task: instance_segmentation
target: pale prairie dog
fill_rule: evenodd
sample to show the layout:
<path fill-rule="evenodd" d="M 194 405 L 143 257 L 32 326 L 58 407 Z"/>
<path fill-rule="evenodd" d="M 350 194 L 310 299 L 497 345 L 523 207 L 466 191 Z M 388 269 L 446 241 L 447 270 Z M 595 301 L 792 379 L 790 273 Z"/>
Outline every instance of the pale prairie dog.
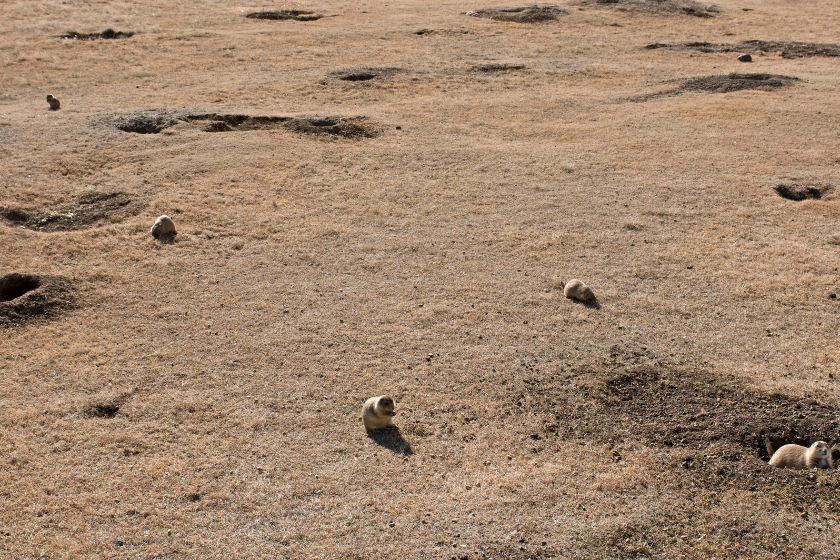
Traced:
<path fill-rule="evenodd" d="M 363 420 L 366 430 L 375 430 L 393 426 L 392 418 L 395 416 L 393 399 L 387 396 L 384 395 L 376 397 L 371 397 L 365 403 L 363 409 Z"/>
<path fill-rule="evenodd" d="M 596 301 L 596 297 L 593 291 L 588 286 L 578 279 L 572 279 L 564 286 L 564 293 L 565 297 L 578 300 L 585 303 L 592 303 Z"/>
<path fill-rule="evenodd" d="M 773 454 L 769 462 L 770 465 L 778 468 L 803 469 L 813 469 L 818 468 L 829 469 L 833 469 L 832 459 L 830 446 L 824 441 L 816 441 L 808 448 L 794 444 L 788 444 L 781 447 Z M 768 451 L 772 450 L 767 440 Z"/>
<path fill-rule="evenodd" d="M 50 109 L 54 111 L 60 109 L 60 101 L 52 95 L 48 94 L 46 97 L 46 101 L 49 103 Z"/>
<path fill-rule="evenodd" d="M 151 229 L 151 235 L 156 238 L 167 235 L 173 235 L 177 234 L 174 222 L 170 217 L 163 215 L 158 218 Z"/>

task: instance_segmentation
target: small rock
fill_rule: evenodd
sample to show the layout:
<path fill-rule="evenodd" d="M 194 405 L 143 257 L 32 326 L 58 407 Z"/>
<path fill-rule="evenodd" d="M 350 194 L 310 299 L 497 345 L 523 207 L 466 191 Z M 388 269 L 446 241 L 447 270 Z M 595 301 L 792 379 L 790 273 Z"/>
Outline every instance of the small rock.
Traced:
<path fill-rule="evenodd" d="M 163 215 L 158 218 L 151 229 L 151 235 L 156 238 L 169 235 L 176 235 L 177 233 L 174 222 L 170 217 Z"/>
<path fill-rule="evenodd" d="M 564 286 L 564 293 L 565 297 L 587 303 L 592 303 L 596 301 L 596 297 L 593 291 L 588 286 L 578 279 L 572 279 Z"/>
<path fill-rule="evenodd" d="M 752 62 L 752 58 L 750 54 L 743 54 L 738 57 L 737 60 L 741 62 Z"/>
<path fill-rule="evenodd" d="M 46 101 L 49 103 L 50 109 L 51 110 L 55 111 L 60 109 L 60 101 L 52 95 L 48 94 L 46 97 Z"/>

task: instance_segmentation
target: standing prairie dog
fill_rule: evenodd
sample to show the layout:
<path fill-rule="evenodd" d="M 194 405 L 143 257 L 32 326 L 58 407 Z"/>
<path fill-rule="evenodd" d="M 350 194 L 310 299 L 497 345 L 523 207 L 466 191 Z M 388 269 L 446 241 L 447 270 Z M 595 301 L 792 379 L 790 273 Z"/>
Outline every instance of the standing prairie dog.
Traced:
<path fill-rule="evenodd" d="M 177 234 L 174 222 L 170 217 L 163 215 L 158 218 L 151 229 L 151 235 L 156 238 L 163 236 L 172 234 L 173 235 Z"/>
<path fill-rule="evenodd" d="M 769 462 L 770 465 L 778 468 L 805 469 L 823 468 L 824 469 L 833 469 L 831 450 L 827 442 L 823 441 L 816 441 L 809 448 L 794 444 L 782 445 L 772 456 Z M 770 444 L 769 439 L 765 439 L 768 453 L 772 453 L 772 448 Z"/>
<path fill-rule="evenodd" d="M 565 297 L 578 300 L 585 303 L 592 303 L 596 301 L 596 297 L 593 291 L 588 286 L 578 279 L 572 279 L 564 286 L 564 293 Z"/>
<path fill-rule="evenodd" d="M 52 95 L 48 94 L 46 97 L 46 101 L 49 103 L 50 109 L 54 111 L 60 109 L 60 101 Z"/>
<path fill-rule="evenodd" d="M 363 420 L 366 430 L 375 430 L 393 426 L 392 418 L 395 416 L 393 399 L 387 396 L 383 395 L 382 396 L 369 398 L 365 403 L 363 409 Z"/>

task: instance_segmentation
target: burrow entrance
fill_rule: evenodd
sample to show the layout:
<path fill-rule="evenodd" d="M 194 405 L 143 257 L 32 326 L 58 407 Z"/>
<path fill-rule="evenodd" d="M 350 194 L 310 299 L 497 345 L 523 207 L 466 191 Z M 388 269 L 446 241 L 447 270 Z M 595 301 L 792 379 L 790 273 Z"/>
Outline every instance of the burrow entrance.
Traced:
<path fill-rule="evenodd" d="M 347 138 L 372 137 L 376 136 L 381 132 L 364 117 L 347 118 L 343 117 L 298 117 L 276 116 L 256 116 L 237 114 L 200 113 L 194 114 L 175 114 L 164 112 L 144 112 L 139 114 L 118 118 L 115 125 L 122 131 L 144 134 L 156 134 L 175 125 L 197 122 L 207 123 L 200 128 L 204 132 L 223 132 L 278 129 L 283 128 L 294 132 L 310 134 L 335 136 Z"/>
<path fill-rule="evenodd" d="M 779 184 L 772 188 L 776 193 L 783 198 L 794 201 L 802 201 L 808 199 L 820 200 L 824 194 L 828 191 L 828 187 L 820 187 L 812 185 L 793 185 Z"/>
<path fill-rule="evenodd" d="M 134 32 L 115 31 L 109 28 L 100 33 L 80 33 L 73 31 L 69 31 L 67 34 L 58 36 L 58 38 L 88 41 L 90 40 L 111 39 L 129 38 L 133 36 Z"/>
<path fill-rule="evenodd" d="M 38 231 L 68 231 L 86 229 L 118 222 L 139 213 L 144 206 L 142 202 L 123 192 L 91 192 L 80 195 L 74 203 L 58 205 L 52 208 L 34 208 L 0 207 L 0 218 L 8 224 Z"/>
<path fill-rule="evenodd" d="M 362 67 L 335 71 L 327 75 L 326 80 L 333 82 L 343 82 L 348 83 L 363 82 L 378 83 L 391 80 L 397 74 L 407 72 L 404 69 L 392 67 Z"/>
<path fill-rule="evenodd" d="M 694 42 L 675 44 L 657 43 L 646 45 L 645 49 L 692 50 L 705 53 L 738 53 L 757 54 L 778 53 L 781 57 L 790 59 L 808 57 L 840 57 L 840 44 L 823 44 L 799 42 L 766 41 L 758 40 L 749 40 L 740 43 L 728 44 L 719 44 L 704 42 Z"/>
<path fill-rule="evenodd" d="M 711 18 L 721 11 L 716 5 L 702 3 L 690 0 L 582 0 L 579 5 L 603 8 L 614 8 L 620 11 L 632 11 L 663 15 L 685 15 L 703 18 Z"/>
<path fill-rule="evenodd" d="M 71 284 L 67 279 L 55 276 L 20 273 L 11 273 L 0 277 L 0 326 L 8 326 L 39 315 L 48 315 L 71 304 L 72 299 Z"/>
<path fill-rule="evenodd" d="M 521 23 L 539 23 L 553 21 L 558 19 L 563 16 L 569 13 L 565 10 L 553 5 L 547 6 L 542 6 L 534 5 L 525 7 L 514 7 L 495 9 L 483 9 L 467 12 L 466 15 L 494 20 Z"/>
<path fill-rule="evenodd" d="M 322 18 L 326 16 L 311 11 L 295 10 L 281 10 L 277 11 L 265 11 L 249 13 L 244 17 L 254 19 L 283 20 L 306 21 L 314 21 Z"/>

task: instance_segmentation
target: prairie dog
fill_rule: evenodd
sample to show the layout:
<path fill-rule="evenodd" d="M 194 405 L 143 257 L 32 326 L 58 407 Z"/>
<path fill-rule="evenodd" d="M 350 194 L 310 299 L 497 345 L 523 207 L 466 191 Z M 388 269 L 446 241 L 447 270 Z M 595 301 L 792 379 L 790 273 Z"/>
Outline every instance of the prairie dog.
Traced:
<path fill-rule="evenodd" d="M 818 468 L 833 469 L 832 459 L 830 446 L 824 441 L 816 441 L 809 448 L 794 444 L 788 444 L 781 447 L 773 454 L 769 462 L 770 465 L 779 468 L 804 469 L 811 469 Z M 771 449 L 768 440 L 766 442 L 769 452 Z"/>
<path fill-rule="evenodd" d="M 392 419 L 395 414 L 394 409 L 394 402 L 392 398 L 382 395 L 383 396 L 369 398 L 365 403 L 363 409 L 363 420 L 366 430 L 373 430 L 385 428 L 393 425 Z"/>
<path fill-rule="evenodd" d="M 578 279 L 572 279 L 564 286 L 564 293 L 565 297 L 578 300 L 585 303 L 593 303 L 596 299 L 594 292 L 588 286 Z"/>
<path fill-rule="evenodd" d="M 51 110 L 56 110 L 60 109 L 60 101 L 52 95 L 48 94 L 46 97 L 46 101 L 49 103 L 50 109 Z"/>
<path fill-rule="evenodd" d="M 170 217 L 163 215 L 158 218 L 151 229 L 151 235 L 156 238 L 170 234 L 174 235 L 177 234 L 174 222 Z"/>

